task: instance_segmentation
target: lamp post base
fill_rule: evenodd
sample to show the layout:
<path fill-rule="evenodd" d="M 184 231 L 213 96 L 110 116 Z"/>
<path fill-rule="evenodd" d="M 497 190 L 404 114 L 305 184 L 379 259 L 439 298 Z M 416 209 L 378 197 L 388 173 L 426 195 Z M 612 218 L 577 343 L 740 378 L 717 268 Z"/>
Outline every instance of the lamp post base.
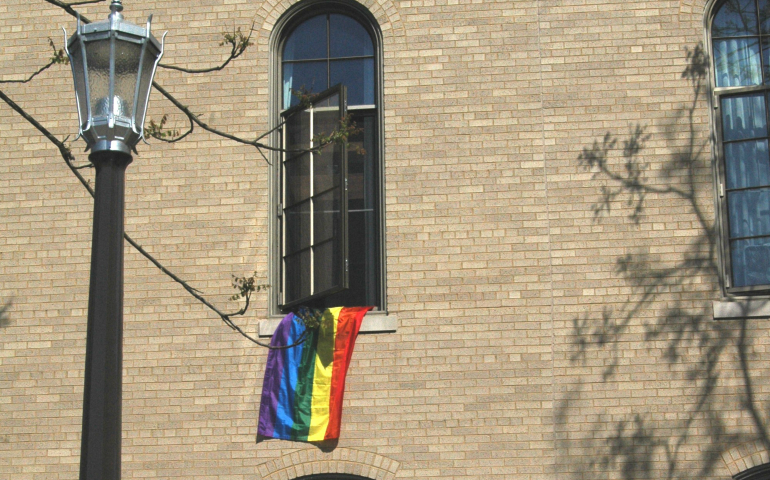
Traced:
<path fill-rule="evenodd" d="M 93 153 L 89 158 L 96 168 L 94 211 L 87 333 L 80 473 L 80 480 L 119 480 L 121 471 L 121 432 L 123 287 L 124 184 L 126 168 L 133 158 L 121 152 L 102 151 Z"/>

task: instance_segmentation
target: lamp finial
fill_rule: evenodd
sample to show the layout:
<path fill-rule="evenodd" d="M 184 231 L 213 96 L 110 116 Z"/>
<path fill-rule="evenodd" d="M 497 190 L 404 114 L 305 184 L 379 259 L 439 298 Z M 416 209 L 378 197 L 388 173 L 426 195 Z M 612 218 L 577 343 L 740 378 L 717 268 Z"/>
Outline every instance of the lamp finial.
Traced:
<path fill-rule="evenodd" d="M 108 18 L 116 18 L 122 20 L 123 16 L 121 13 L 124 7 L 121 0 L 112 0 L 110 7 L 111 13 Z"/>

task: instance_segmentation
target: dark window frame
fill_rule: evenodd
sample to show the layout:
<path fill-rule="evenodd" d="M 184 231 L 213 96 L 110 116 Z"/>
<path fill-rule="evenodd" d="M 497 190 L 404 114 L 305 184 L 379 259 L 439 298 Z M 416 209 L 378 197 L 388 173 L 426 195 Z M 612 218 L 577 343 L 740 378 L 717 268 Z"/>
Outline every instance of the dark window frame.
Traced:
<path fill-rule="evenodd" d="M 750 468 L 733 476 L 733 480 L 770 480 L 770 463 L 768 463 Z"/>
<path fill-rule="evenodd" d="M 373 172 L 374 180 L 375 242 L 373 257 L 376 278 L 372 288 L 376 295 L 376 301 L 367 304 L 376 306 L 370 315 L 387 314 L 385 242 L 384 130 L 383 125 L 384 117 L 382 87 L 383 50 L 382 34 L 374 17 L 362 4 L 347 0 L 310 0 L 295 5 L 282 15 L 275 24 L 270 40 L 270 65 L 269 88 L 270 94 L 269 115 L 273 126 L 278 125 L 283 111 L 282 53 L 285 41 L 299 24 L 321 14 L 340 14 L 354 19 L 362 25 L 371 38 L 374 51 L 374 105 L 348 105 L 348 111 L 354 118 L 359 117 L 369 122 L 375 139 L 373 151 L 375 166 L 368 170 Z M 281 189 L 280 154 L 274 153 L 271 157 L 271 165 L 269 181 L 269 199 L 271 207 L 268 225 L 270 242 L 268 259 L 269 283 L 274 286 L 269 292 L 268 312 L 269 316 L 279 316 L 289 309 L 283 303 L 281 288 L 281 269 L 282 265 L 278 215 Z M 272 144 L 278 146 L 281 140 L 280 132 L 274 131 L 270 138 Z M 336 296 L 344 299 L 344 292 Z M 338 300 L 335 305 L 345 303 Z"/>
<path fill-rule="evenodd" d="M 372 480 L 368 477 L 364 477 L 352 474 L 336 473 L 323 473 L 319 474 L 304 475 L 293 480 Z"/>
<path fill-rule="evenodd" d="M 712 3 L 706 23 L 707 42 L 710 63 L 711 107 L 714 144 L 713 153 L 715 161 L 716 179 L 716 195 L 720 252 L 722 273 L 722 287 L 725 294 L 732 296 L 746 296 L 770 293 L 770 270 L 767 283 L 736 286 L 735 276 L 739 274 L 733 262 L 733 249 L 730 242 L 740 241 L 743 237 L 737 236 L 730 238 L 730 206 L 728 202 L 729 194 L 746 189 L 742 187 L 729 189 L 727 178 L 727 159 L 724 145 L 740 142 L 735 139 L 727 139 L 722 117 L 723 101 L 740 97 L 747 97 L 753 94 L 763 95 L 765 99 L 765 119 L 767 134 L 761 139 L 770 138 L 770 79 L 764 79 L 766 60 L 762 53 L 761 42 L 759 46 L 759 69 L 760 81 L 759 85 L 741 86 L 717 86 L 718 67 L 716 63 L 714 47 L 715 39 L 755 38 L 766 37 L 770 46 L 770 35 L 762 35 L 758 22 L 756 34 L 718 36 L 714 35 L 714 21 L 720 10 L 727 0 L 717 0 Z M 750 187 L 756 191 L 763 186 Z M 747 138 L 742 140 L 746 142 L 752 140 Z M 758 239 L 768 235 L 758 235 Z M 754 5 L 759 8 L 755 0 Z"/>

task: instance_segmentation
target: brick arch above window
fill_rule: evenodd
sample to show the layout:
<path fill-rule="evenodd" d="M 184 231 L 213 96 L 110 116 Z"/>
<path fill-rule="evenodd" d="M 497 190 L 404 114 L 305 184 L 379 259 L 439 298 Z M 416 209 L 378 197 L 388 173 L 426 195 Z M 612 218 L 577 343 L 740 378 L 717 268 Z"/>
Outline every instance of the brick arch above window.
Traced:
<path fill-rule="evenodd" d="M 383 49 L 387 52 L 406 41 L 406 30 L 397 5 L 393 0 L 366 0 L 355 2 L 369 10 L 378 24 L 383 36 Z M 293 0 L 283 0 L 272 4 L 267 1 L 257 14 L 257 18 L 264 19 L 262 24 L 257 33 L 258 39 L 257 43 L 267 42 L 279 19 L 283 14 L 300 2 Z"/>
<path fill-rule="evenodd" d="M 760 441 L 754 441 L 739 445 L 728 450 L 722 454 L 722 459 L 727 469 L 735 480 L 751 480 L 770 479 L 770 450 Z"/>
<path fill-rule="evenodd" d="M 257 467 L 262 480 L 291 480 L 312 475 L 334 473 L 353 475 L 374 480 L 393 480 L 400 465 L 399 462 L 377 454 L 346 448 L 336 448 L 330 452 L 325 452 L 315 449 L 299 450 L 267 462 Z"/>

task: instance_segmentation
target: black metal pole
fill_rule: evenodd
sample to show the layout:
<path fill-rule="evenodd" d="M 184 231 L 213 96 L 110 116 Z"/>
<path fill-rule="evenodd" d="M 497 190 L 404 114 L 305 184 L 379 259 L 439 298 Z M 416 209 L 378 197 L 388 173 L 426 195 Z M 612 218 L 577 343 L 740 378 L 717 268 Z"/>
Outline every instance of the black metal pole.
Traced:
<path fill-rule="evenodd" d="M 132 161 L 132 156 L 119 152 L 103 151 L 91 154 L 89 158 L 96 168 L 91 267 L 88 313 L 83 413 L 81 447 L 80 480 L 119 480 L 121 469 L 121 441 L 122 359 L 124 192 L 126 166 Z"/>

